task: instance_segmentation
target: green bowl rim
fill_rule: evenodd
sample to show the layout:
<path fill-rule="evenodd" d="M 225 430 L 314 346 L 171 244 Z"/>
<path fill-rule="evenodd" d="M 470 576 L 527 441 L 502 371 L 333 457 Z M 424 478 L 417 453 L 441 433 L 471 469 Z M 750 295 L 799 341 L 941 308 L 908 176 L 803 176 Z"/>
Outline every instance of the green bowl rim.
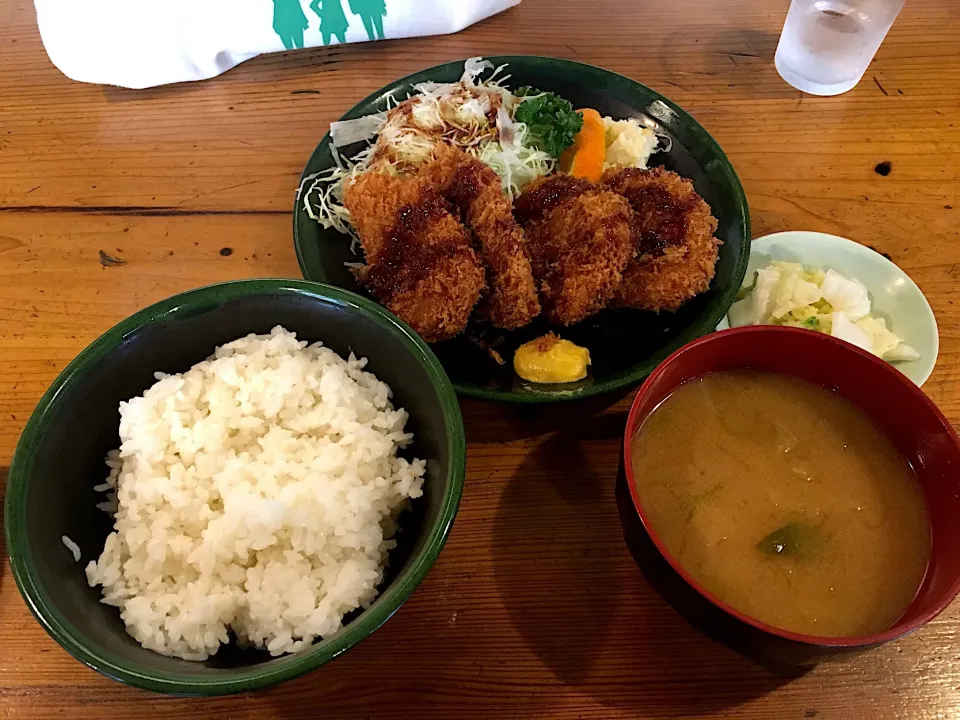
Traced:
<path fill-rule="evenodd" d="M 695 118 L 676 104 L 655 90 L 624 75 L 601 67 L 567 59 L 535 55 L 508 55 L 504 56 L 481 56 L 496 65 L 509 64 L 518 61 L 539 61 L 565 67 L 565 72 L 601 78 L 631 92 L 644 91 L 670 108 L 700 142 L 707 145 L 728 170 L 737 202 L 738 219 L 743 230 L 743 248 L 734 270 L 733 282 L 728 290 L 713 301 L 715 310 L 680 333 L 674 341 L 646 361 L 601 382 L 568 392 L 515 392 L 510 390 L 486 389 L 454 382 L 453 386 L 459 395 L 493 401 L 527 404 L 550 403 L 577 400 L 607 393 L 639 383 L 661 362 L 681 346 L 713 330 L 725 317 L 743 282 L 750 255 L 751 229 L 749 209 L 743 186 L 733 165 L 718 143 Z M 381 98 L 390 86 L 399 87 L 429 80 L 437 72 L 455 69 L 464 65 L 466 58 L 430 67 L 394 81 L 363 98 L 342 116 L 341 120 L 360 116 L 356 109 Z M 297 192 L 292 215 L 294 246 L 301 273 L 308 280 L 313 280 L 302 251 L 302 242 L 298 226 L 300 211 L 300 196 Z M 309 157 L 300 180 L 301 185 L 317 155 L 329 138 L 329 129 Z"/>
<path fill-rule="evenodd" d="M 330 661 L 375 631 L 394 614 L 426 576 L 443 547 L 455 517 L 462 494 L 466 465 L 466 443 L 462 415 L 452 384 L 430 347 L 398 318 L 373 301 L 343 289 L 310 281 L 271 278 L 234 281 L 210 285 L 175 295 L 139 311 L 108 330 L 71 361 L 41 398 L 18 442 L 9 472 L 5 502 L 5 537 L 14 579 L 28 607 L 50 636 L 78 660 L 109 677 L 140 688 L 159 692 L 193 695 L 220 695 L 257 689 L 297 677 Z M 438 518 L 430 529 L 427 544 L 402 578 L 398 578 L 381 593 L 373 605 L 341 630 L 336 643 L 325 647 L 323 640 L 308 649 L 278 659 L 287 661 L 273 670 L 257 665 L 227 676 L 212 674 L 208 677 L 182 673 L 139 669 L 113 653 L 91 649 L 78 630 L 59 611 L 36 575 L 34 561 L 27 544 L 25 509 L 22 501 L 34 462 L 33 445 L 43 433 L 49 419 L 57 411 L 64 391 L 81 381 L 89 367 L 120 344 L 128 334 L 150 324 L 175 320 L 179 310 L 186 305 L 198 305 L 210 311 L 224 302 L 242 296 L 270 293 L 310 296 L 335 303 L 371 319 L 403 343 L 420 362 L 436 388 L 445 417 L 449 457 L 448 482 Z"/>

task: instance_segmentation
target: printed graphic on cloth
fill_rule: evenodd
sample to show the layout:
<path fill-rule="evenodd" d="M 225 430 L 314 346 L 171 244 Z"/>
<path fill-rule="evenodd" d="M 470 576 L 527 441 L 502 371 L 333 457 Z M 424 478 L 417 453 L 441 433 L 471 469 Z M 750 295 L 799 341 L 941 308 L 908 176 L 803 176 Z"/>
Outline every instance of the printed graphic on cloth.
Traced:
<path fill-rule="evenodd" d="M 349 25 L 340 0 L 312 0 L 310 7 L 319 17 L 320 21 L 319 28 L 325 45 L 330 44 L 332 37 L 337 37 L 338 41 L 342 43 L 346 42 L 346 33 Z"/>
<path fill-rule="evenodd" d="M 304 48 L 304 32 L 309 26 L 305 15 L 298 0 L 273 0 L 274 6 L 273 27 L 286 49 Z M 315 4 L 319 0 L 314 0 Z"/>
<path fill-rule="evenodd" d="M 168 0 L 160 4 L 126 0 L 35 0 L 41 36 L 50 59 L 68 77 L 81 81 L 140 88 L 213 77 L 258 54 L 308 47 L 452 33 L 518 4 L 521 0 Z"/>
<path fill-rule="evenodd" d="M 384 39 L 383 23 L 383 19 L 386 15 L 386 4 L 385 0 L 350 0 L 349 4 L 352 12 L 361 17 L 364 26 L 369 40 Z"/>
<path fill-rule="evenodd" d="M 281 39 L 286 49 L 302 48 L 304 44 L 304 32 L 309 26 L 307 19 L 302 10 L 299 0 L 272 0 L 274 4 L 274 30 Z M 341 43 L 347 42 L 346 33 L 349 26 L 349 22 L 343 8 L 342 0 L 311 0 L 309 8 L 319 17 L 319 28 L 323 45 L 329 45 L 334 38 Z M 349 0 L 350 11 L 361 19 L 369 40 L 385 39 L 383 22 L 387 12 L 385 0 Z"/>

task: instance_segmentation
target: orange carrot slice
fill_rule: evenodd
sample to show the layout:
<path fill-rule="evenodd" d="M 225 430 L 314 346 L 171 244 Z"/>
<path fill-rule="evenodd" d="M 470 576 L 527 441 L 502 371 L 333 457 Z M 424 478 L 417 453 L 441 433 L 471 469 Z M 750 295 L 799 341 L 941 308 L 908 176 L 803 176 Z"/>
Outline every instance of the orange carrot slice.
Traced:
<path fill-rule="evenodd" d="M 579 111 L 583 114 L 583 124 L 581 129 L 575 137 L 574 142 L 563 154 L 560 159 L 560 168 L 574 176 L 584 178 L 594 182 L 598 182 L 601 176 L 606 155 L 605 130 L 602 118 L 597 110 L 586 108 Z"/>

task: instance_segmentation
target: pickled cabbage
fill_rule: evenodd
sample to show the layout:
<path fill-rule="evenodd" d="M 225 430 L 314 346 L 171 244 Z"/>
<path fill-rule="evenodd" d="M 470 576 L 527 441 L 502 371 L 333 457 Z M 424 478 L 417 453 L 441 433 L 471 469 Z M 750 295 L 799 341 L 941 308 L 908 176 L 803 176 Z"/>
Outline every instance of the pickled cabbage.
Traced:
<path fill-rule="evenodd" d="M 803 328 L 828 334 L 860 347 L 890 362 L 904 362 L 919 359 L 918 353 L 888 328 L 885 319 L 870 315 L 871 305 L 867 288 L 858 280 L 847 277 L 832 269 L 823 270 L 794 263 L 775 261 L 765 268 L 758 270 L 753 285 L 745 288 L 728 313 L 730 327 L 759 324 L 771 324 Z"/>

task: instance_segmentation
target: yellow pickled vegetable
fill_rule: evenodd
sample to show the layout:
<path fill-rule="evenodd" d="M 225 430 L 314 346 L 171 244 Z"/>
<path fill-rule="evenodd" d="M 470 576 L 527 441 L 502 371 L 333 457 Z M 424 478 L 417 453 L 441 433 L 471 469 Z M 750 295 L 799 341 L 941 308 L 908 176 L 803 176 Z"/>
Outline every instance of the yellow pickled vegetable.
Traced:
<path fill-rule="evenodd" d="M 567 340 L 562 339 L 553 333 L 548 334 L 523 345 L 516 350 L 513 361 L 515 372 L 522 378 L 528 381 L 538 383 L 568 383 L 583 379 L 587 374 L 587 367 L 590 363 L 589 351 Z"/>

